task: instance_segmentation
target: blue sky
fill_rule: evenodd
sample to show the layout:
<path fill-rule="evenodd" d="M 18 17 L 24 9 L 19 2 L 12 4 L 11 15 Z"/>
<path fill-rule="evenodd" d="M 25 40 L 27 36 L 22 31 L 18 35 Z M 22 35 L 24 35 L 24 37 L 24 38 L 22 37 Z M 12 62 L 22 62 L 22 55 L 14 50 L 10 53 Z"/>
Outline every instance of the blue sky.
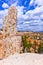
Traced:
<path fill-rule="evenodd" d="M 22 31 L 20 30 L 25 31 L 30 31 L 28 30 L 33 31 L 43 31 L 43 0 L 0 0 L 0 28 L 2 28 L 2 18 L 8 14 L 8 8 L 13 5 L 16 6 L 18 14 L 17 18 L 18 17 L 17 23 L 18 25 L 17 26 L 18 30 Z"/>

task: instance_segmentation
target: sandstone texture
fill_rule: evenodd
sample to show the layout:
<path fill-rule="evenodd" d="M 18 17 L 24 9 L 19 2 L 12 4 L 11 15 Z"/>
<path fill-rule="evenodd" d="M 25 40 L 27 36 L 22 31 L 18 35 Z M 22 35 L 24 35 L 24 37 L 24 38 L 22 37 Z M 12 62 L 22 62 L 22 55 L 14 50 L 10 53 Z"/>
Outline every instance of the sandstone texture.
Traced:
<path fill-rule="evenodd" d="M 17 26 L 16 28 L 17 24 L 17 11 L 15 7 L 13 6 L 11 6 L 8 10 L 8 15 L 3 18 L 3 27 L 2 25 L 3 33 L 3 38 L 10 36 L 10 37 L 16 35 L 17 33 Z"/>
<path fill-rule="evenodd" d="M 0 31 L 0 59 L 2 59 L 8 57 L 8 56 L 13 54 L 17 52 L 18 53 L 20 53 L 21 49 L 22 49 L 21 44 L 21 36 L 20 35 L 16 35 L 17 33 L 17 11 L 15 7 L 13 6 L 11 6 L 8 10 L 8 15 L 3 18 L 3 22 L 2 31 Z"/>
<path fill-rule="evenodd" d="M 21 47 L 22 49 L 21 42 L 21 36 L 14 36 L 12 37 L 8 38 L 10 37 L 0 40 L 0 59 L 3 59 L 9 56 L 10 55 L 12 55 L 16 53 L 20 53 L 22 51 Z"/>
<path fill-rule="evenodd" d="M 16 54 L 10 56 L 6 59 L 0 61 L 0 65 L 43 65 L 43 55 L 38 54 L 28 53 L 20 54 L 16 53 Z"/>

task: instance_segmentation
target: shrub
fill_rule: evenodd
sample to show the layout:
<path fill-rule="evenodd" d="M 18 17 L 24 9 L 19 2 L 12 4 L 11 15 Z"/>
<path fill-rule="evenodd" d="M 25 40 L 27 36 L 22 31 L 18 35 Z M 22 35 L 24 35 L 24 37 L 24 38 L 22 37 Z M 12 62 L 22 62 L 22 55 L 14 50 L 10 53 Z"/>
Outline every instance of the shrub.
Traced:
<path fill-rule="evenodd" d="M 32 40 L 33 39 L 29 40 L 28 38 L 30 38 L 28 36 L 24 35 L 22 36 L 22 43 L 24 48 L 24 53 L 26 51 L 26 52 L 32 52 L 32 53 L 34 52 L 34 53 L 43 53 L 43 42 L 40 42 L 38 43 L 39 40 L 36 41 L 36 40 L 34 40 L 34 39 Z M 28 39 L 28 42 L 27 39 Z M 34 42 L 33 41 L 34 40 Z M 32 43 L 33 42 L 33 43 Z"/>

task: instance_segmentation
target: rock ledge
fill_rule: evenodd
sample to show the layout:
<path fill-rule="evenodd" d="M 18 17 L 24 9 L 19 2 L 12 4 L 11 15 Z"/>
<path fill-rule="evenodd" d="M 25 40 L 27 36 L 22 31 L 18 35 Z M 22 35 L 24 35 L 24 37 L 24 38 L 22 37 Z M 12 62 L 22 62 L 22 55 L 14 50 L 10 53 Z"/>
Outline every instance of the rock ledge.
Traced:
<path fill-rule="evenodd" d="M 28 53 L 18 54 L 20 53 L 15 53 L 15 54 L 8 57 L 6 58 L 8 59 L 0 60 L 0 65 L 43 65 L 43 55 L 41 54 L 40 56 L 40 54 Z"/>

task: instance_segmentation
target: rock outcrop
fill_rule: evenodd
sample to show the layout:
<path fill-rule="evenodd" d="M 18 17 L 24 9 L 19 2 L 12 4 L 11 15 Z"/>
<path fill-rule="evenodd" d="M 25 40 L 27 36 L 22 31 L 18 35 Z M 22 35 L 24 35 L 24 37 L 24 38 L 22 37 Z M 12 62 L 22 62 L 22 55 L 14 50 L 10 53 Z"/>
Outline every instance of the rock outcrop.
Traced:
<path fill-rule="evenodd" d="M 9 36 L 9 37 L 13 36 L 17 34 L 17 11 L 15 7 L 13 6 L 11 7 L 10 7 L 8 11 L 8 15 L 3 18 L 3 27 L 2 25 L 3 32 L 3 36 L 4 38 Z"/>
<path fill-rule="evenodd" d="M 19 36 L 14 36 L 10 38 L 9 37 L 5 39 L 0 40 L 0 59 L 3 59 L 9 56 L 10 55 L 12 55 L 16 53 L 20 53 L 22 47 L 21 46 L 21 37 Z"/>
<path fill-rule="evenodd" d="M 3 23 L 2 30 L 4 31 L 0 31 L 0 59 L 2 59 L 8 57 L 8 56 L 13 54 L 16 53 L 20 53 L 21 49 L 22 49 L 21 46 L 21 36 L 20 35 L 16 35 L 17 33 L 17 11 L 15 7 L 13 6 L 11 6 L 8 10 L 8 15 L 3 18 Z"/>
<path fill-rule="evenodd" d="M 43 65 L 43 55 L 30 53 L 18 54 L 17 53 L 15 54 L 10 56 L 6 59 L 0 61 L 0 65 Z"/>

